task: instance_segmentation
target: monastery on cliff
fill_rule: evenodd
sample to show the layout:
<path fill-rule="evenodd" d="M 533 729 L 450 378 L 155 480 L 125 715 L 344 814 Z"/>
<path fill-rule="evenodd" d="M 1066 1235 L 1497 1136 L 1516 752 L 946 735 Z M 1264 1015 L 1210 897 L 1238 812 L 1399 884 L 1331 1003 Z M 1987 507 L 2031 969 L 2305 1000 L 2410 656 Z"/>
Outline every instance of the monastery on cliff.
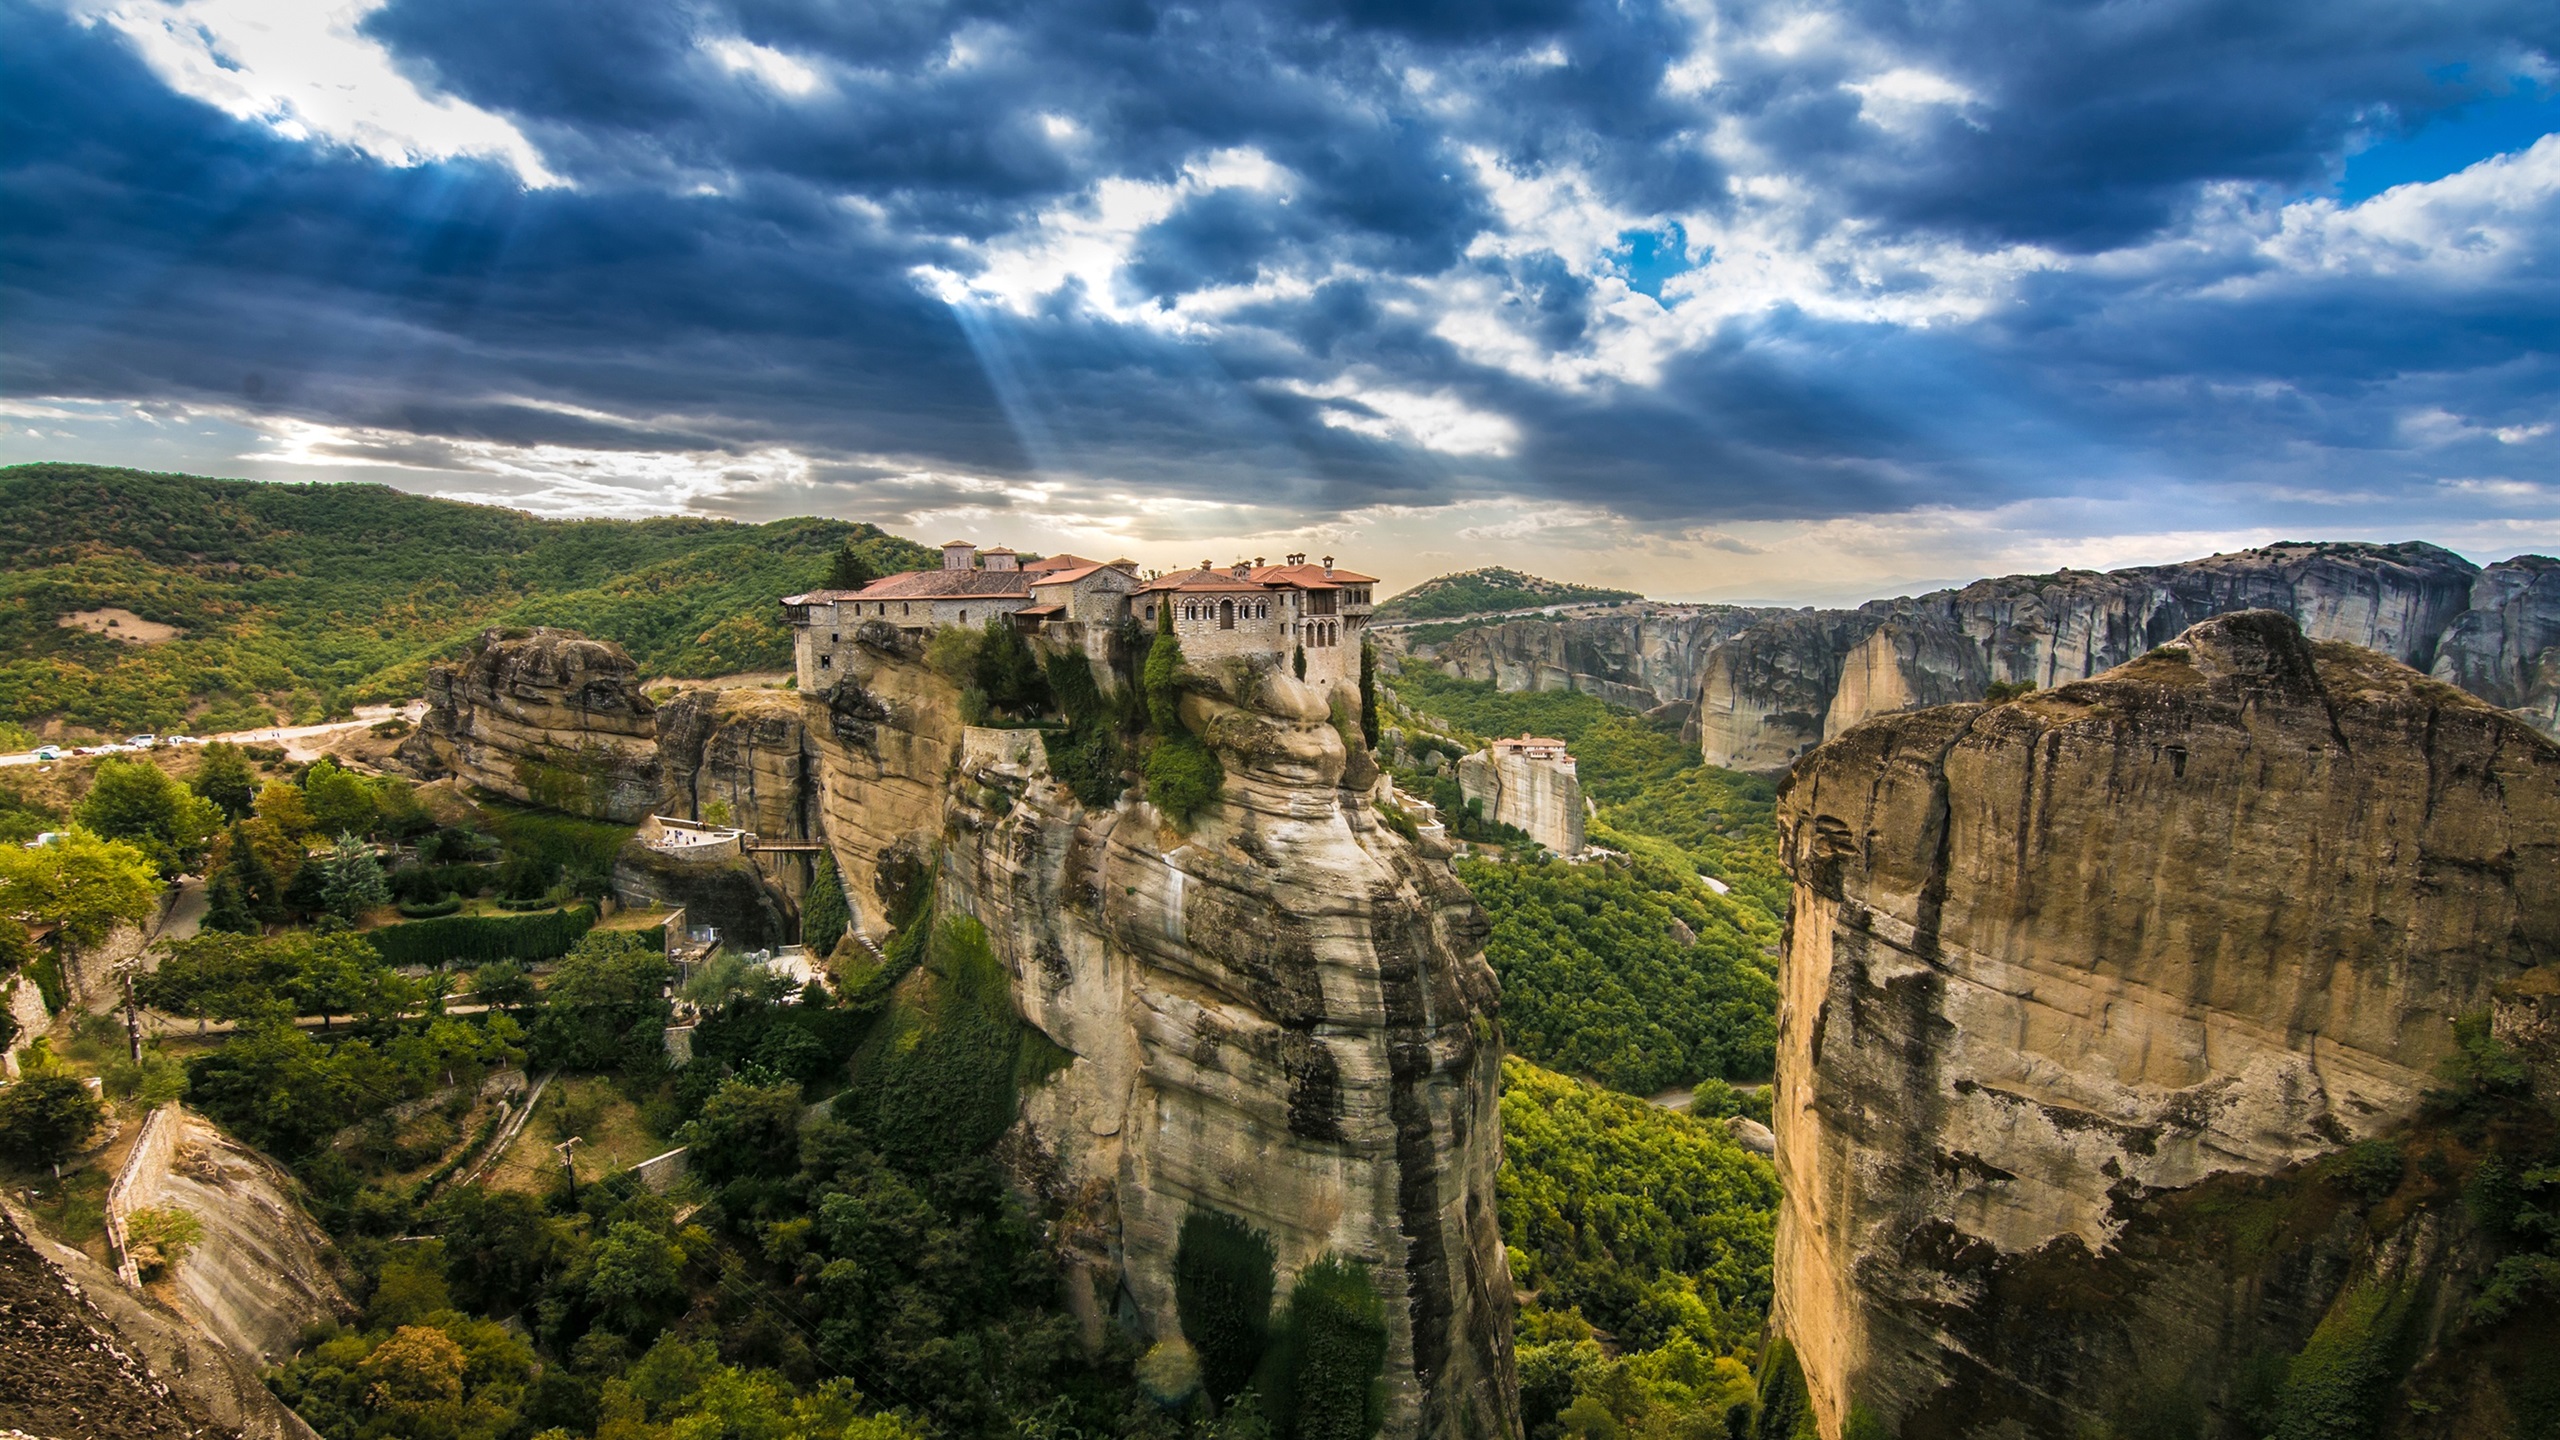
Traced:
<path fill-rule="evenodd" d="M 1096 561 L 1065 554 L 1026 562 L 1012 549 L 946 542 L 939 568 L 892 574 L 858 590 L 816 590 L 782 600 L 794 633 L 801 688 L 813 692 L 834 682 L 840 649 L 861 624 L 877 622 L 920 633 L 1008 616 L 1023 633 L 1082 648 L 1098 662 L 1107 658 L 1108 637 L 1123 618 L 1134 618 L 1152 635 L 1161 607 L 1168 607 L 1187 660 L 1198 662 L 1233 656 L 1272 656 L 1285 661 L 1303 647 L 1307 681 L 1325 688 L 1357 684 L 1360 637 L 1370 622 L 1376 578 L 1336 567 L 1330 555 L 1313 564 L 1301 553 L 1272 566 L 1259 557 L 1216 568 L 1205 560 L 1193 570 L 1142 578 L 1133 560 Z"/>

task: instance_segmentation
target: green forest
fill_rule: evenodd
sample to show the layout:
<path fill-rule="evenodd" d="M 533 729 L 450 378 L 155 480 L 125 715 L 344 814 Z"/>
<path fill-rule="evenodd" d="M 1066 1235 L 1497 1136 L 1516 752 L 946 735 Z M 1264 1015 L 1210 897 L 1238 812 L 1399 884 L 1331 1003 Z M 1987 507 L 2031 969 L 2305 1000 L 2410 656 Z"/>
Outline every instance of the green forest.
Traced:
<path fill-rule="evenodd" d="M 1584 604 L 1618 602 L 1643 599 L 1638 592 L 1592 587 L 1549 580 L 1499 566 L 1431 578 L 1379 604 L 1374 613 L 1379 623 L 1438 620 L 1555 604 Z"/>
<path fill-rule="evenodd" d="M 1572 864 L 1519 849 L 1501 860 L 1461 859 L 1457 867 L 1493 922 L 1487 954 L 1505 984 L 1504 1025 L 1513 1050 L 1539 1063 L 1638 1094 L 1714 1080 L 1762 1081 L 1775 1063 L 1776 953 L 1787 893 L 1775 846 L 1774 785 L 1760 777 L 1709 767 L 1670 729 L 1578 692 L 1505 692 L 1412 662 L 1395 674 L 1390 688 L 1401 719 L 1399 784 L 1429 793 L 1448 813 L 1458 788 L 1449 775 L 1458 753 L 1481 747 L 1486 737 L 1527 731 L 1568 740 L 1586 796 L 1598 804 L 1587 838 L 1620 858 Z"/>
<path fill-rule="evenodd" d="M 622 644 L 648 675 L 698 677 L 787 666 L 790 644 L 775 599 L 825 580 L 835 554 L 850 545 L 876 574 L 934 563 L 931 551 L 868 526 L 802 517 L 758 526 L 691 518 L 558 521 L 362 484 L 268 484 L 45 462 L 0 469 L 0 544 L 11 560 L 0 580 L 0 723 L 31 729 L 50 719 L 91 734 L 190 728 L 206 734 L 337 714 L 356 703 L 416 696 L 428 661 L 458 654 L 481 629 L 494 625 L 559 625 Z M 62 623 L 66 615 L 116 608 L 176 634 L 140 641 Z"/>

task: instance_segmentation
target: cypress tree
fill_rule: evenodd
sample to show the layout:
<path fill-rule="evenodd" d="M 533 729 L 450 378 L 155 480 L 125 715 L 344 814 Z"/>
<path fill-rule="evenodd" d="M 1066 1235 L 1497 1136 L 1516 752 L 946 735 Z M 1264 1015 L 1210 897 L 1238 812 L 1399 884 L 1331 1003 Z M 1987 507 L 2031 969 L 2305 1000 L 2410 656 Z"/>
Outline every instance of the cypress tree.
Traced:
<path fill-rule="evenodd" d="M 1182 733 L 1179 711 L 1178 675 L 1183 661 L 1183 652 L 1173 628 L 1172 606 L 1169 596 L 1158 608 L 1156 637 L 1145 664 L 1143 686 L 1152 723 L 1160 735 L 1171 736 Z"/>
<path fill-rule="evenodd" d="M 832 558 L 828 579 L 824 588 L 836 590 L 860 590 L 878 578 L 872 567 L 856 550 L 852 541 L 847 539 Z"/>
<path fill-rule="evenodd" d="M 1303 645 L 1293 646 L 1292 665 L 1295 678 L 1303 681 L 1306 676 L 1307 666 L 1305 652 Z"/>
<path fill-rule="evenodd" d="M 821 959 L 832 952 L 849 927 L 850 917 L 838 871 L 831 855 L 822 853 L 809 887 L 802 914 L 803 939 L 813 957 Z"/>
<path fill-rule="evenodd" d="M 284 914 L 284 887 L 240 826 L 234 825 L 230 835 L 230 851 L 225 870 L 239 887 L 249 912 L 258 920 L 269 922 L 282 921 Z"/>
<path fill-rule="evenodd" d="M 202 922 L 203 929 L 233 934 L 252 935 L 260 933 L 262 927 L 252 912 L 242 887 L 229 867 L 218 872 L 208 886 L 208 910 Z"/>
<path fill-rule="evenodd" d="M 1226 1403 L 1251 1381 L 1268 1345 L 1277 1253 L 1270 1237 L 1231 1215 L 1196 1207 L 1186 1216 L 1180 1232 L 1174 1268 L 1177 1313 L 1182 1332 L 1198 1356 L 1202 1382 L 1214 1400 Z"/>
<path fill-rule="evenodd" d="M 1358 682 L 1360 709 L 1360 726 L 1365 746 L 1373 751 L 1379 745 L 1380 736 L 1376 697 L 1376 658 L 1374 648 L 1365 635 L 1361 642 Z"/>

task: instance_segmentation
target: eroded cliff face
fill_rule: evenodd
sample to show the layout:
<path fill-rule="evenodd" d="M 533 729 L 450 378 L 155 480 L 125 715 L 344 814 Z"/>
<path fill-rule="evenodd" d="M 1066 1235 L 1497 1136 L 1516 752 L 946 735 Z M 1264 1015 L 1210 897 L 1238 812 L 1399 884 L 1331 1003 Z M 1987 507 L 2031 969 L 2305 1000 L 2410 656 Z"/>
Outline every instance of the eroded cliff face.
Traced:
<path fill-rule="evenodd" d="M 1194 1205 L 1226 1210 L 1272 1235 L 1283 1280 L 1327 1250 L 1366 1264 L 1388 1304 L 1388 1436 L 1505 1436 L 1519 1433 L 1510 1282 L 1493 1206 L 1500 1153 L 1495 981 L 1482 956 L 1485 920 L 1453 876 L 1377 823 L 1366 802 L 1366 760 L 1346 751 L 1320 692 L 1280 674 L 1243 675 L 1183 700 L 1185 719 L 1227 763 L 1225 800 L 1181 835 L 1141 801 L 1093 813 L 1051 778 L 1036 735 L 963 728 L 952 688 L 917 662 L 912 643 L 886 627 L 865 628 L 843 682 L 809 701 L 830 841 L 869 926 L 915 893 L 922 870 L 933 870 L 936 909 L 976 916 L 1012 973 L 1020 1012 L 1076 1058 L 1027 1097 L 1011 1146 L 1022 1174 L 1099 1219 L 1089 1258 L 1102 1309 L 1124 1308 L 1149 1337 L 1179 1333 L 1170 1275 L 1181 1221 Z"/>
<path fill-rule="evenodd" d="M 450 775 L 529 804 L 627 823 L 646 817 L 659 797 L 655 707 L 639 687 L 637 668 L 620 647 L 562 630 L 485 631 L 463 663 L 430 667 L 426 681 L 427 714 L 398 754 L 405 765 L 426 776 Z"/>
<path fill-rule="evenodd" d="M 1705 655 L 1696 692 L 1698 733 L 1706 762 L 1755 772 L 1781 769 L 1814 745 L 1880 713 L 1981 698 L 1992 680 L 2049 688 L 2121 665 L 2208 617 L 2257 607 L 2288 613 L 2315 639 L 2342 641 L 2386 654 L 2423 671 L 2437 663 L 2439 642 L 2465 613 L 2490 602 L 2474 595 L 2478 567 L 2447 550 L 2415 544 L 2287 544 L 2166 566 L 1988 579 L 1957 589 L 1870 603 L 1854 611 L 1780 612 L 1757 621 Z M 2523 659 L 2504 651 L 2447 677 L 2471 687 L 2470 675 L 2537 663 L 2549 640 Z M 2472 624 L 2483 637 L 2509 621 L 2483 619 Z M 2524 704 L 2483 689 L 2477 692 L 2501 705 Z M 2525 607 L 2537 615 L 2554 607 L 2537 599 Z"/>
<path fill-rule="evenodd" d="M 2560 560 L 2528 555 L 2491 565 L 2480 572 L 2472 588 L 2469 609 L 2453 621 L 2439 643 L 2432 674 L 2517 713 L 2545 733 L 2560 736 Z"/>
<path fill-rule="evenodd" d="M 1896 714 L 1852 729 L 1803 760 L 1780 798 L 1781 846 L 1796 883 L 1783 973 L 1775 1124 L 1785 1197 L 1778 1229 L 1776 1324 L 1795 1341 L 1827 1437 L 1859 1403 L 1905 1435 L 2071 1434 L 2165 1397 L 2189 1397 L 2201 1418 L 2185 1433 L 2234 1434 L 2216 1415 L 2249 1355 L 2299 1346 L 2351 1261 L 2306 1240 L 2295 1270 L 2235 1279 L 2229 1243 L 2191 1243 L 2210 1187 L 2266 1175 L 2405 1122 L 2454 1043 L 2453 1017 L 2489 1010 L 2498 987 L 2560 955 L 2560 748 L 2501 711 L 2370 651 L 2306 640 L 2288 615 L 2253 610 L 2204 622 L 2130 665 L 2001 706 L 1960 705 Z M 2423 1269 L 2445 1236 L 2430 1230 L 2374 1264 Z"/>
<path fill-rule="evenodd" d="M 1642 604 L 1613 607 L 1598 613 L 1512 620 L 1465 630 L 1433 650 L 1432 658 L 1450 673 L 1466 679 L 1491 682 L 1509 691 L 1577 690 L 1629 708 L 1650 709 L 1694 699 L 1706 654 L 1718 643 L 1760 619 L 1782 612 L 1718 605 L 1695 606 Z"/>

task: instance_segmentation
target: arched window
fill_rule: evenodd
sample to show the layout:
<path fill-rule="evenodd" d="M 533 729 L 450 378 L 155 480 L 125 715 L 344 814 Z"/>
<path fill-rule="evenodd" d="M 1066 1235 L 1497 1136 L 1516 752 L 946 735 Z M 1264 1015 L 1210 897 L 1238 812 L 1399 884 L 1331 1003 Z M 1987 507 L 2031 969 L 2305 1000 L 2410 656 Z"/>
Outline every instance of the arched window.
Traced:
<path fill-rule="evenodd" d="M 1219 628 L 1223 630 L 1234 630 L 1236 621 L 1234 601 L 1224 599 L 1219 606 Z"/>

